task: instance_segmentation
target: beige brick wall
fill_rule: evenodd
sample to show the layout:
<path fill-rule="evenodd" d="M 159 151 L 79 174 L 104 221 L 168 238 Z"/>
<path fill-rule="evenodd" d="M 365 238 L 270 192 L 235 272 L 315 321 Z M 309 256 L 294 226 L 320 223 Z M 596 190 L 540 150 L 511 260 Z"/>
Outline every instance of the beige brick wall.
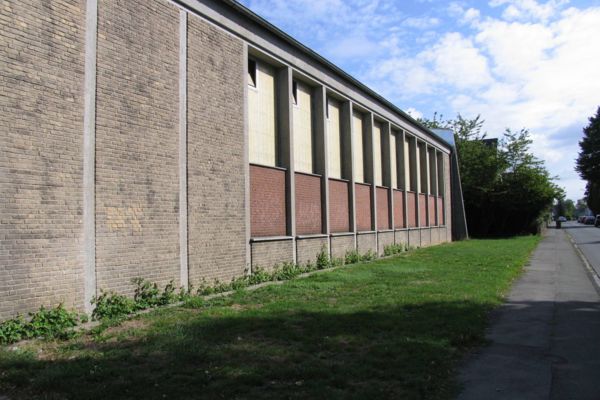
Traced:
<path fill-rule="evenodd" d="M 379 256 L 384 255 L 384 247 L 394 243 L 395 238 L 394 237 L 394 233 L 395 232 L 392 231 L 388 232 L 379 232 L 378 235 L 378 252 Z"/>
<path fill-rule="evenodd" d="M 345 236 L 337 236 L 331 237 L 331 258 L 333 259 L 344 258 L 347 252 L 355 250 L 355 239 L 354 235 L 349 235 Z"/>
<path fill-rule="evenodd" d="M 252 268 L 260 267 L 267 270 L 272 270 L 274 266 L 287 262 L 293 262 L 294 244 L 290 238 L 289 240 L 283 240 L 259 242 L 253 242 L 251 245 Z"/>
<path fill-rule="evenodd" d="M 96 163 L 96 253 L 97 285 L 98 289 L 109 289 L 131 294 L 130 278 L 140 276 L 163 285 L 172 279 L 179 284 L 178 171 L 178 86 L 179 10 L 166 0 L 145 1 L 141 0 L 100 0 L 98 11 Z"/>
<path fill-rule="evenodd" d="M 36 309 L 41 305 L 53 305 L 63 301 L 67 307 L 82 308 L 83 295 L 82 165 L 83 125 L 84 39 L 85 4 L 84 0 L 8 0 L 0 4 L 0 288 L 0 320 L 16 314 Z"/>
<path fill-rule="evenodd" d="M 431 239 L 430 243 L 433 245 L 439 244 L 440 242 L 440 231 L 442 228 L 433 227 L 432 229 L 431 227 Z"/>
<path fill-rule="evenodd" d="M 420 230 L 418 229 L 412 229 L 408 230 L 408 242 L 410 247 L 421 247 L 421 237 Z"/>
<path fill-rule="evenodd" d="M 404 230 L 394 231 L 395 236 L 395 240 L 394 238 L 396 244 L 408 244 L 408 231 Z"/>
<path fill-rule="evenodd" d="M 357 247 L 358 251 L 361 255 L 366 253 L 370 250 L 373 252 L 377 252 L 376 239 L 376 233 L 369 233 L 367 234 L 361 234 L 357 235 Z"/>
<path fill-rule="evenodd" d="M 425 228 L 420 230 L 420 237 L 421 247 L 426 247 L 431 245 L 431 228 Z"/>
<path fill-rule="evenodd" d="M 203 277 L 228 280 L 243 273 L 247 263 L 246 256 L 244 173 L 244 129 L 243 44 L 239 39 L 227 34 L 195 16 L 188 13 L 188 202 L 189 270 L 190 282 L 195 283 Z"/>
<path fill-rule="evenodd" d="M 327 236 L 322 238 L 311 238 L 297 239 L 296 243 L 297 251 L 297 263 L 303 265 L 310 263 L 315 264 L 318 255 L 323 249 L 327 255 L 329 254 L 328 245 L 328 240 Z"/>

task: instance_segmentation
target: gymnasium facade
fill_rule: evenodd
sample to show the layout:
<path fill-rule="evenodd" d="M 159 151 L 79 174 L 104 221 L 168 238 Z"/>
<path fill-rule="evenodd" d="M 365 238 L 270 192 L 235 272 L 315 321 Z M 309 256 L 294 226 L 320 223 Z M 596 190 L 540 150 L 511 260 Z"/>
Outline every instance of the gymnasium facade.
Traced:
<path fill-rule="evenodd" d="M 63 302 L 66 306 L 90 312 L 90 299 L 103 289 L 132 294 L 131 278 L 142 277 L 163 286 L 171 280 L 179 286 L 214 280 L 227 281 L 259 267 L 270 268 L 283 262 L 312 263 L 323 248 L 335 259 L 353 250 L 382 254 L 386 244 L 401 243 L 416 247 L 451 241 L 451 146 L 377 94 L 317 54 L 235 2 L 215 0 L 7 0 L 0 5 L 0 139 L 0 319 Z"/>

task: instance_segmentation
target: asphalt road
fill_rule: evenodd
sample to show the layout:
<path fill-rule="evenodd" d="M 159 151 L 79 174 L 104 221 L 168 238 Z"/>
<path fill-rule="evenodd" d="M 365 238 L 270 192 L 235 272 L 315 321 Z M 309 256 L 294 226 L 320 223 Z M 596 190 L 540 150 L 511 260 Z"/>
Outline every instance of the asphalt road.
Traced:
<path fill-rule="evenodd" d="M 600 228 L 597 228 L 592 225 L 585 225 L 572 221 L 562 224 L 563 227 L 576 243 L 598 275 L 600 276 Z"/>

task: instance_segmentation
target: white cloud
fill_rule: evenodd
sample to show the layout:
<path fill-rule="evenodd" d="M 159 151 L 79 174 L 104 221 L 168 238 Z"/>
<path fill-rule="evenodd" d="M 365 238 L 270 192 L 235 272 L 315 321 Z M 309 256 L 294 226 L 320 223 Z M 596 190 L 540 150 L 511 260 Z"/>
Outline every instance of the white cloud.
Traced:
<path fill-rule="evenodd" d="M 502 18 L 484 17 L 478 9 L 465 9 L 458 3 L 451 3 L 449 10 L 459 24 L 469 24 L 471 31 L 467 33 L 450 32 L 438 37 L 430 47 L 415 54 L 398 52 L 399 56 L 389 58 L 380 64 L 372 67 L 369 77 L 376 87 L 395 97 L 404 104 L 435 94 L 446 97 L 446 103 L 453 113 L 459 112 L 468 117 L 482 115 L 486 120 L 485 128 L 493 137 L 501 134 L 506 127 L 530 129 L 534 143 L 534 153 L 545 160 L 551 171 L 559 175 L 573 197 L 581 197 L 584 186 L 573 170 L 573 161 L 577 154 L 581 129 L 600 102 L 600 78 L 600 47 L 593 41 L 600 36 L 600 7 L 583 9 L 564 8 L 565 1 L 550 1 L 543 4 L 530 0 L 492 0 L 489 5 L 502 8 Z"/>
<path fill-rule="evenodd" d="M 419 111 L 416 109 L 412 107 L 409 107 L 406 111 L 409 115 L 415 119 L 418 119 L 423 117 L 423 114 Z"/>
<path fill-rule="evenodd" d="M 545 21 L 557 15 L 562 7 L 570 1 L 566 0 L 550 0 L 543 4 L 533 0 L 493 0 L 488 3 L 492 7 L 506 6 L 501 17 L 508 20 L 530 20 L 532 19 Z"/>
<path fill-rule="evenodd" d="M 440 19 L 433 17 L 411 17 L 403 20 L 403 25 L 407 27 L 419 29 L 430 29 L 440 24 Z"/>

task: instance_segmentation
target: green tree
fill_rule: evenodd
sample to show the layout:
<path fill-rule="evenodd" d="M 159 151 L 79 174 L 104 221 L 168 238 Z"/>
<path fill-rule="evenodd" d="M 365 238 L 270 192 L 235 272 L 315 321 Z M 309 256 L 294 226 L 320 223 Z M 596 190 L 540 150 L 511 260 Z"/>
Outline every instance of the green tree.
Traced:
<path fill-rule="evenodd" d="M 588 181 L 586 188 L 586 193 L 585 193 L 587 205 L 592 211 L 594 215 L 600 214 L 600 184 Z"/>
<path fill-rule="evenodd" d="M 600 108 L 599 106 L 595 116 L 589 118 L 589 125 L 583 129 L 584 134 L 583 138 L 579 143 L 581 150 L 576 161 L 576 170 L 584 180 L 598 184 L 600 184 Z"/>
<path fill-rule="evenodd" d="M 566 199 L 564 202 L 564 216 L 569 219 L 571 220 L 575 217 L 576 213 L 575 203 L 570 199 Z"/>
<path fill-rule="evenodd" d="M 575 212 L 576 216 L 580 216 L 585 215 L 585 213 L 587 209 L 588 208 L 587 203 L 585 198 L 581 199 L 578 199 L 576 203 L 576 210 Z"/>
<path fill-rule="evenodd" d="M 488 139 L 482 128 L 484 121 L 480 116 L 472 119 L 463 118 L 460 114 L 453 120 L 446 120 L 436 112 L 431 120 L 421 119 L 421 123 L 430 128 L 449 128 L 454 131 L 466 214 L 470 233 L 474 235 L 509 234 L 535 231 L 541 218 L 549 213 L 553 200 L 563 195 L 561 189 L 556 186 L 541 160 L 534 157 L 530 151 L 531 141 L 529 132 L 525 129 L 515 132 L 507 129 L 500 140 Z"/>

